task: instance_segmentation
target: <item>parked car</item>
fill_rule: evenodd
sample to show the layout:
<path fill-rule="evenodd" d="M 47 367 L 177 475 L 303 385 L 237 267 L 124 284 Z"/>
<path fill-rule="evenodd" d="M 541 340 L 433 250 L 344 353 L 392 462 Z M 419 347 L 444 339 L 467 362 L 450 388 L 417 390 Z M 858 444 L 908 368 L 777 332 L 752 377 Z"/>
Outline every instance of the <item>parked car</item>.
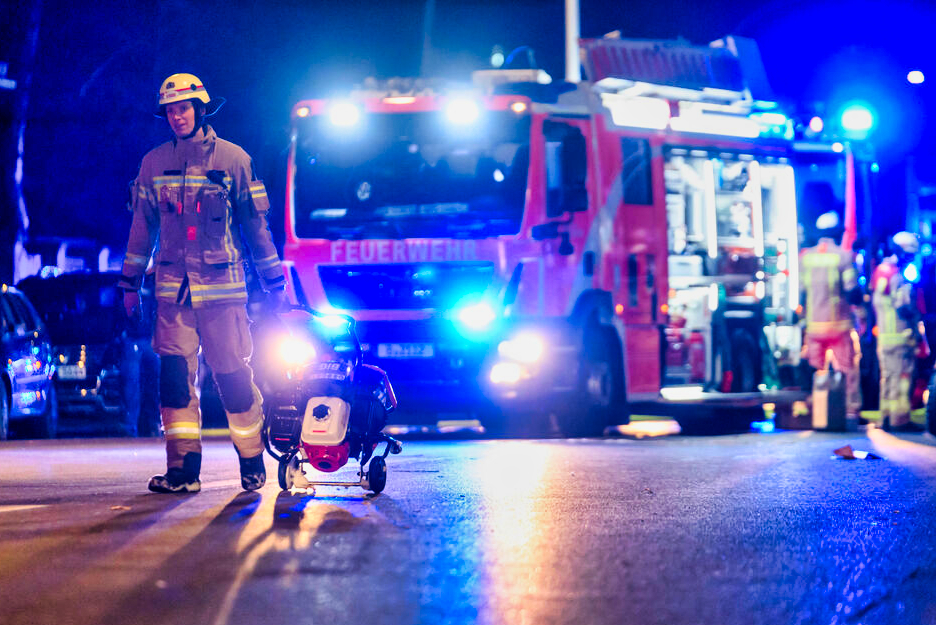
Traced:
<path fill-rule="evenodd" d="M 58 415 L 55 385 L 53 381 L 54 368 L 53 355 L 48 332 L 39 315 L 25 295 L 15 288 L 4 284 L 0 290 L 0 358 L 5 365 L 0 372 L 0 440 L 6 440 L 10 434 L 11 424 L 25 424 L 25 434 L 42 438 L 54 438 L 57 429 Z"/>
<path fill-rule="evenodd" d="M 56 366 L 55 380 L 60 409 L 63 414 L 83 416 L 95 421 L 89 424 L 97 431 L 121 435 L 154 435 L 159 433 L 158 384 L 158 359 L 151 347 L 151 316 L 145 315 L 142 323 L 131 323 L 124 313 L 121 290 L 117 286 L 119 272 L 63 273 L 53 278 L 29 277 L 16 285 L 30 297 L 49 329 Z"/>

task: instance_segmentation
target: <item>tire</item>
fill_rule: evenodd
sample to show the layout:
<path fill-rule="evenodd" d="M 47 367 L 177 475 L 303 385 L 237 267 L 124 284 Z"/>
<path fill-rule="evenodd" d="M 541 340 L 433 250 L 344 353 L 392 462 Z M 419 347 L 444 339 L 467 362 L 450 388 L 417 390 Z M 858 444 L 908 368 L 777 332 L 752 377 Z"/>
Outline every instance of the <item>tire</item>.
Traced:
<path fill-rule="evenodd" d="M 52 439 L 56 437 L 58 424 L 58 412 L 57 393 L 54 383 L 50 382 L 47 392 L 47 400 L 46 407 L 42 414 L 37 417 L 32 418 L 29 423 L 30 433 L 34 438 L 47 439 Z"/>
<path fill-rule="evenodd" d="M 580 407 L 569 407 L 559 412 L 556 416 L 560 433 L 565 437 L 583 437 L 602 436 L 606 427 L 617 421 L 626 422 L 626 403 L 624 395 L 624 383 L 622 367 L 619 362 L 621 358 L 620 343 L 612 327 L 602 327 L 587 340 L 584 358 L 580 366 L 579 395 L 586 400 Z"/>
<path fill-rule="evenodd" d="M 278 473 L 278 479 L 279 485 L 282 490 L 289 490 L 293 487 L 295 472 L 300 470 L 300 462 L 298 456 L 292 455 L 287 462 L 285 458 L 279 462 Z"/>
<path fill-rule="evenodd" d="M 370 462 L 367 474 L 368 486 L 371 491 L 377 494 L 383 491 L 386 484 L 387 474 L 386 462 L 382 456 L 375 456 Z"/>
<path fill-rule="evenodd" d="M 0 441 L 9 439 L 9 429 L 10 407 L 5 384 L 1 379 L 0 382 Z"/>

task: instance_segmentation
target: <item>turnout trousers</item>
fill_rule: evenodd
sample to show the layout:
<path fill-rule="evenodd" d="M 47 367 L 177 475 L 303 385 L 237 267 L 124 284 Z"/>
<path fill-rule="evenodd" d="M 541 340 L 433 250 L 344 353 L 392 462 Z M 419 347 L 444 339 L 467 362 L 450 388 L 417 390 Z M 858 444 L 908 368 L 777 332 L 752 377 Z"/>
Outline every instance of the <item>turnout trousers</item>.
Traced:
<path fill-rule="evenodd" d="M 877 349 L 880 371 L 880 407 L 882 419 L 888 416 L 891 427 L 904 425 L 910 421 L 911 406 L 910 401 L 910 387 L 914 364 L 916 347 L 905 338 L 894 342 L 881 341 L 880 335 Z"/>
<path fill-rule="evenodd" d="M 831 362 L 834 369 L 843 373 L 845 377 L 846 387 L 846 409 L 848 414 L 858 415 L 861 407 L 860 376 L 859 364 L 861 351 L 858 345 L 857 331 L 852 330 L 841 333 L 815 336 L 807 332 L 806 337 L 807 354 L 810 365 L 814 368 L 820 370 L 827 368 L 827 354 L 831 351 Z"/>
<path fill-rule="evenodd" d="M 244 458 L 257 456 L 263 452 L 261 433 L 263 419 L 261 397 L 247 362 L 252 349 L 245 306 L 239 303 L 221 304 L 194 309 L 189 306 L 160 301 L 158 305 L 154 344 L 154 348 L 161 358 L 160 394 L 161 404 L 160 412 L 166 438 L 167 468 L 182 467 L 185 454 L 192 452 L 201 454 L 201 418 L 197 382 L 198 352 L 200 345 L 204 352 L 205 360 L 214 373 L 228 420 L 231 438 L 240 456 Z"/>

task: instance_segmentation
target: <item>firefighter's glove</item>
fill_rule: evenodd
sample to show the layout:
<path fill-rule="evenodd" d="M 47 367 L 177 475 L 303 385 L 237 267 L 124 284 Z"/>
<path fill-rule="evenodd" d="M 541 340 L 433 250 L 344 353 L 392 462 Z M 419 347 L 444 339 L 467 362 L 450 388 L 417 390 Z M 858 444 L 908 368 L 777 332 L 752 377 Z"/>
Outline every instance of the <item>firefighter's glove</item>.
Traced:
<path fill-rule="evenodd" d="M 131 321 L 139 321 L 142 317 L 142 303 L 140 293 L 139 291 L 131 290 L 125 290 L 123 297 L 124 308 L 128 317 Z"/>
<path fill-rule="evenodd" d="M 279 287 L 267 293 L 267 309 L 273 312 L 284 312 L 288 311 L 290 307 L 290 303 L 285 291 L 285 287 Z"/>

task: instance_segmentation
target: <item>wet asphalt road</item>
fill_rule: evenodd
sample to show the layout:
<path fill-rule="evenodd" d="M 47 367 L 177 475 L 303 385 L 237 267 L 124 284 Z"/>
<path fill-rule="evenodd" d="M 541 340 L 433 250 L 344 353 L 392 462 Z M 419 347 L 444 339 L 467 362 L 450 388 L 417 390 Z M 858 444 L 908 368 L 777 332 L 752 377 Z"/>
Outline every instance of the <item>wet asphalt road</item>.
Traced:
<path fill-rule="evenodd" d="M 390 457 L 387 491 L 373 498 L 360 489 L 319 488 L 315 496 L 282 493 L 276 484 L 274 460 L 267 458 L 271 480 L 258 494 L 240 492 L 234 451 L 225 439 L 206 441 L 202 493 L 184 496 L 156 495 L 145 491 L 147 477 L 164 466 L 163 447 L 158 439 L 84 439 L 0 442 L 0 624 L 133 624 L 387 623 L 621 624 L 936 623 L 936 447 L 921 443 L 920 434 L 898 438 L 875 430 L 857 434 L 786 432 L 707 437 L 611 438 L 567 441 L 407 440 L 402 456 Z M 845 443 L 885 456 L 882 460 L 841 460 L 831 451 Z"/>

